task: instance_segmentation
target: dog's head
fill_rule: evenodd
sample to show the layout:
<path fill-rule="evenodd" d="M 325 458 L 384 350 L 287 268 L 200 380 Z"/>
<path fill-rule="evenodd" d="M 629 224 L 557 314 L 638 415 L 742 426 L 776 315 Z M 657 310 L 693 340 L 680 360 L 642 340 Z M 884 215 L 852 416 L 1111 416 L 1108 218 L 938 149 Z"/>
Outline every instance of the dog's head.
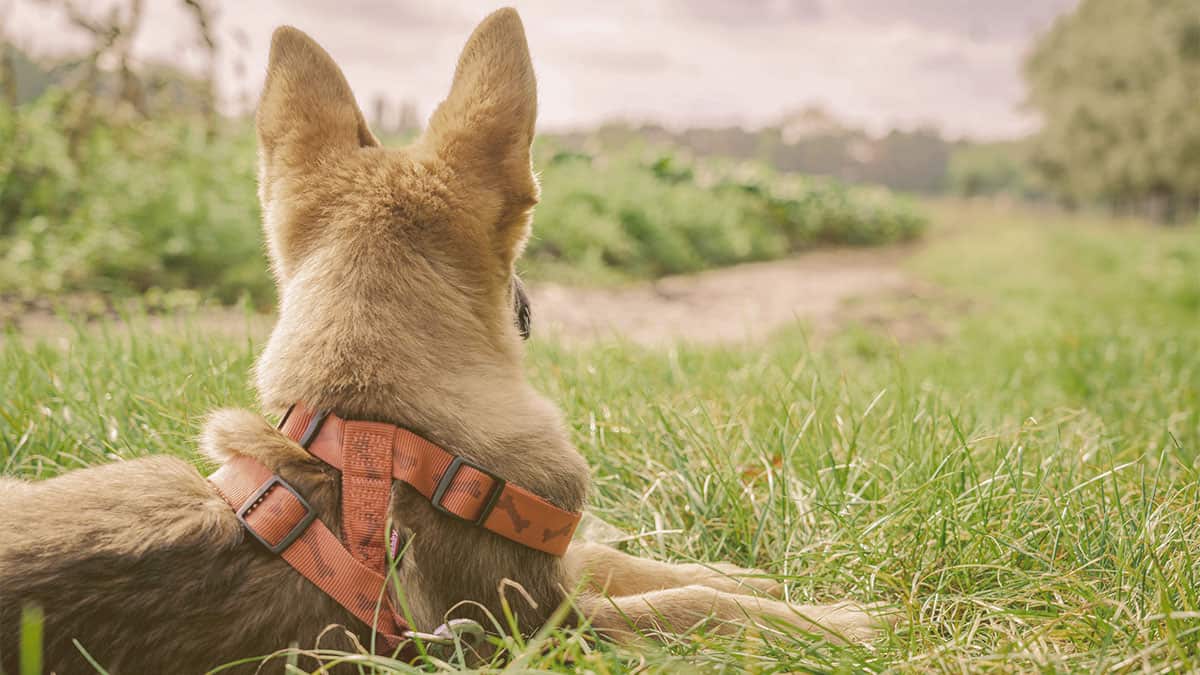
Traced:
<path fill-rule="evenodd" d="M 399 367 L 481 365 L 518 360 L 522 293 L 513 268 L 528 235 L 531 211 L 539 196 L 530 156 L 536 113 L 536 83 L 521 22 L 515 10 L 503 9 L 487 17 L 468 39 L 457 66 L 448 96 L 435 111 L 425 132 L 408 147 L 384 148 L 369 129 L 342 72 L 327 53 L 304 33 L 286 26 L 274 32 L 268 74 L 257 115 L 260 196 L 270 257 L 280 292 L 280 320 L 259 368 L 259 382 L 267 403 L 286 404 L 287 398 L 312 394 L 286 381 L 300 362 L 319 358 L 341 372 L 347 386 L 368 387 L 364 373 Z"/>

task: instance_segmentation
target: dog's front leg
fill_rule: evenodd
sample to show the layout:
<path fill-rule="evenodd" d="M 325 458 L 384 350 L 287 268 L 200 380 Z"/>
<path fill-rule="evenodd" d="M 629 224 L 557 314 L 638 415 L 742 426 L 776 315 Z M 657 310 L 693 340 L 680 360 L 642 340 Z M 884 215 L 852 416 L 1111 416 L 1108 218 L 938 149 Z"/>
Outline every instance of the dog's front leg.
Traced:
<path fill-rule="evenodd" d="M 755 595 L 782 596 L 782 586 L 762 571 L 742 568 L 727 564 L 673 564 L 635 557 L 598 543 L 576 542 L 568 550 L 565 560 L 569 579 L 586 594 L 579 600 L 582 611 L 599 631 L 620 640 L 628 640 L 647 630 L 679 634 L 703 622 L 711 622 L 718 632 L 729 633 L 748 628 L 766 628 L 780 622 L 839 640 L 858 642 L 873 639 L 883 626 L 895 622 L 895 617 L 877 613 L 877 608 L 845 602 L 828 605 L 795 605 Z"/>
<path fill-rule="evenodd" d="M 627 596 L 686 586 L 703 586 L 727 593 L 740 594 L 762 593 L 777 598 L 783 595 L 783 586 L 763 571 L 738 567 L 727 563 L 703 564 L 671 564 L 628 555 L 603 544 L 588 542 L 574 542 L 568 550 L 565 561 L 568 572 L 573 582 L 599 593 L 612 596 Z"/>
<path fill-rule="evenodd" d="M 27 490 L 29 484 L 21 480 L 5 477 L 0 477 L 0 495 L 9 496 L 15 496 L 20 492 Z"/>
<path fill-rule="evenodd" d="M 845 602 L 828 605 L 790 605 L 780 601 L 722 592 L 706 586 L 687 586 L 620 597 L 584 596 L 578 603 L 583 615 L 597 631 L 609 638 L 626 643 L 635 642 L 645 634 L 683 634 L 701 625 L 720 634 L 734 634 L 745 630 L 776 631 L 790 627 L 818 634 L 837 642 L 868 642 L 876 638 L 885 625 L 894 622 L 893 618 L 852 602 Z"/>

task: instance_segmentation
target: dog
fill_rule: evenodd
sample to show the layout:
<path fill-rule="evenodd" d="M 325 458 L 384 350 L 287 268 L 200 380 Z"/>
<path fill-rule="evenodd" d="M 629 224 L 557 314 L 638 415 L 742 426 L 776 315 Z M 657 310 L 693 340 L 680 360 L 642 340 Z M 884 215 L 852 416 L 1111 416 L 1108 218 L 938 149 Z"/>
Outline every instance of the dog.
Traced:
<path fill-rule="evenodd" d="M 522 23 L 512 8 L 489 15 L 469 37 L 457 65 L 449 94 L 433 114 L 426 131 L 407 148 L 384 148 L 369 129 L 341 70 L 324 50 L 301 31 L 283 26 L 273 34 L 266 80 L 256 117 L 259 188 L 268 253 L 279 292 L 279 318 L 254 369 L 262 409 L 281 415 L 299 402 L 349 420 L 402 429 L 506 484 L 519 486 L 560 513 L 576 514 L 585 507 L 589 468 L 572 444 L 558 410 L 525 382 L 520 323 L 529 319 L 513 268 L 528 236 L 539 189 L 530 161 L 536 113 L 536 83 Z M 198 672 L 294 646 L 353 650 L 374 643 L 372 627 L 258 539 L 222 489 L 178 457 L 153 457 L 74 471 L 43 482 L 0 481 L 0 666 L 15 673 L 21 608 L 36 604 L 44 613 L 45 667 L 59 673 L 93 672 L 75 642 L 113 673 Z M 680 633 L 704 622 L 723 632 L 788 625 L 838 640 L 869 641 L 887 622 L 870 609 L 848 602 L 825 606 L 794 606 L 781 601 L 779 585 L 757 572 L 728 565 L 671 564 L 633 557 L 601 544 L 575 541 L 559 556 L 521 544 L 444 510 L 409 484 L 396 480 L 380 494 L 393 536 L 389 575 L 414 635 L 426 635 L 454 617 L 482 623 L 510 611 L 517 630 L 531 635 L 570 602 L 569 622 L 587 622 L 599 635 L 619 641 L 641 640 L 646 633 Z M 333 535 L 345 540 L 343 474 L 256 412 L 223 409 L 211 415 L 201 433 L 201 451 L 224 467 L 247 461 L 281 480 Z M 570 535 L 571 523 L 544 536 Z"/>

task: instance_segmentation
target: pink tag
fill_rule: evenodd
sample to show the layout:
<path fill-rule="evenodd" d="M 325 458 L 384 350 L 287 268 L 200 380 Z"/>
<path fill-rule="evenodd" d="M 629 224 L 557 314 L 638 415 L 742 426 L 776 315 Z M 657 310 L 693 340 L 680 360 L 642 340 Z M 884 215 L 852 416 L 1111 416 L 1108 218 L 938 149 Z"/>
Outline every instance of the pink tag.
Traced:
<path fill-rule="evenodd" d="M 398 528 L 392 525 L 389 538 L 390 544 L 390 556 L 392 560 L 396 560 L 399 558 L 402 541 Z"/>

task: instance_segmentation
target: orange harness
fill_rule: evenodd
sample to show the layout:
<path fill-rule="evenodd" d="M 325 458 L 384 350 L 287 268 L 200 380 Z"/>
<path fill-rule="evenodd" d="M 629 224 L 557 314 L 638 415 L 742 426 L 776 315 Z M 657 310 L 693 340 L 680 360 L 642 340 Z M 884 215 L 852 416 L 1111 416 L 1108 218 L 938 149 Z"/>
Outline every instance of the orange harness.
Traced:
<path fill-rule="evenodd" d="M 371 628 L 388 652 L 414 637 L 435 638 L 411 632 L 406 621 L 394 608 L 385 587 L 388 565 L 386 527 L 392 480 L 404 481 L 426 497 L 438 511 L 469 522 L 528 547 L 556 556 L 563 556 L 582 514 L 565 510 L 467 460 L 449 452 L 404 428 L 384 423 L 345 420 L 327 412 L 294 405 L 280 423 L 280 430 L 316 457 L 342 472 L 342 540 L 320 521 L 304 498 L 291 486 L 255 459 L 238 455 L 208 478 L 235 511 L 248 533 Z"/>

